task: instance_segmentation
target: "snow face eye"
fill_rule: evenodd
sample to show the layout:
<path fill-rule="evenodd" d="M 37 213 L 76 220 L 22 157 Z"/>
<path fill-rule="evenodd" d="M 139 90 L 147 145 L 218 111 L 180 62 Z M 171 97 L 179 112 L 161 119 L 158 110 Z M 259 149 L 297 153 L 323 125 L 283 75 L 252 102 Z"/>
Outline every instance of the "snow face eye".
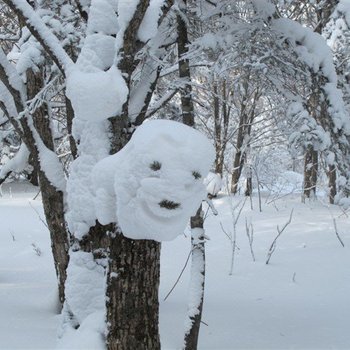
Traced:
<path fill-rule="evenodd" d="M 196 171 L 193 171 L 192 173 L 193 177 L 197 180 L 201 178 L 202 177 L 200 173 Z"/>
<path fill-rule="evenodd" d="M 170 209 L 168 210 L 173 210 L 177 209 L 180 205 L 181 204 L 171 201 L 167 200 L 163 200 L 159 203 L 158 203 L 161 208 Z"/>
<path fill-rule="evenodd" d="M 154 161 L 154 162 L 150 164 L 150 169 L 154 171 L 157 171 L 161 169 L 161 163 L 157 161 Z"/>

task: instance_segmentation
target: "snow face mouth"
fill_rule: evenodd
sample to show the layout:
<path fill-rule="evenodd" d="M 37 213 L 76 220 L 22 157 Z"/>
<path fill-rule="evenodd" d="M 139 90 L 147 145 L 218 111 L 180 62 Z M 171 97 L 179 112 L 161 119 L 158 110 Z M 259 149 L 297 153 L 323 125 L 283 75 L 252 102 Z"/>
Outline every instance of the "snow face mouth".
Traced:
<path fill-rule="evenodd" d="M 173 201 L 166 200 L 162 200 L 162 201 L 158 203 L 161 208 L 164 208 L 170 210 L 174 210 L 180 207 L 180 203 L 177 203 Z"/>

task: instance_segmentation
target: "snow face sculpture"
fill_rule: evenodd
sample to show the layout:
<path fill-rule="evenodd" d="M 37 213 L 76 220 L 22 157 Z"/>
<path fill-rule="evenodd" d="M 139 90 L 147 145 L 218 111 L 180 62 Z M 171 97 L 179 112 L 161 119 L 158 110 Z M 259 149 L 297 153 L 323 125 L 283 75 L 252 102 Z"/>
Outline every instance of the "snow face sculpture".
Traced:
<path fill-rule="evenodd" d="M 183 233 L 190 217 L 195 214 L 201 202 L 206 196 L 206 190 L 202 180 L 207 175 L 214 158 L 214 148 L 206 137 L 194 129 L 177 122 L 162 120 L 158 120 L 145 123 L 137 129 L 129 142 L 120 152 L 101 161 L 95 166 L 92 176 L 92 181 L 94 185 L 96 214 L 99 221 L 103 224 L 117 221 L 123 233 L 127 237 L 135 239 L 151 239 L 159 241 L 170 240 Z"/>

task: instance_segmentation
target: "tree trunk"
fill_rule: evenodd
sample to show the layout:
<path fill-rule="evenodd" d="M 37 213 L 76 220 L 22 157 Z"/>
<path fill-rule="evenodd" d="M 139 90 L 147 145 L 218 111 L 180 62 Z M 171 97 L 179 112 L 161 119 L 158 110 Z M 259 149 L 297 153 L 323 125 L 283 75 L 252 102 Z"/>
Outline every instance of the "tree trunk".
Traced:
<path fill-rule="evenodd" d="M 232 194 L 236 194 L 238 190 L 238 183 L 242 172 L 243 166 L 245 159 L 245 152 L 242 152 L 243 145 L 244 141 L 244 123 L 245 119 L 243 113 L 240 118 L 239 127 L 237 138 L 236 147 L 236 152 L 234 158 L 233 166 L 233 170 L 231 180 L 231 192 Z"/>
<path fill-rule="evenodd" d="M 223 165 L 221 161 L 222 160 L 221 153 L 222 148 L 221 129 L 220 113 L 219 102 L 218 89 L 217 82 L 214 82 L 213 87 L 213 94 L 214 92 L 213 101 L 213 111 L 214 121 L 215 143 L 215 173 L 219 173 L 222 174 L 222 171 Z"/>
<path fill-rule="evenodd" d="M 246 195 L 248 197 L 252 195 L 253 186 L 252 183 L 252 170 L 250 166 L 247 166 L 246 173 L 246 184 L 245 197 Z"/>
<path fill-rule="evenodd" d="M 160 274 L 160 243 L 150 240 L 131 240 L 118 233 L 116 237 L 112 239 L 109 256 L 110 263 L 109 265 L 107 291 L 107 321 L 108 327 L 107 346 L 109 350 L 131 350 L 129 349 L 155 350 L 160 349 L 160 341 L 158 328 L 159 318 L 159 311 L 158 293 Z"/>
<path fill-rule="evenodd" d="M 329 200 L 330 204 L 334 204 L 335 197 L 337 193 L 336 180 L 337 179 L 336 168 L 334 165 L 330 165 L 332 166 L 329 166 L 328 174 L 329 184 Z"/>
<path fill-rule="evenodd" d="M 24 140 L 31 153 L 34 167 L 38 172 L 38 176 L 42 197 L 44 212 L 51 239 L 51 245 L 56 273 L 58 280 L 59 301 L 63 304 L 65 297 L 64 288 L 66 277 L 66 271 L 69 259 L 68 253 L 69 245 L 69 238 L 65 223 L 64 212 L 64 202 L 63 193 L 59 191 L 51 184 L 46 175 L 40 168 L 40 158 L 32 132 L 26 121 L 22 120 L 21 122 L 24 133 Z M 50 122 L 47 113 L 46 106 L 44 105 L 38 107 L 32 115 L 34 126 L 43 142 L 47 148 L 53 151 L 55 149 L 51 131 Z M 41 72 L 35 73 L 32 71 L 27 71 L 27 89 L 28 99 L 33 99 L 41 89 L 44 83 Z"/>
<path fill-rule="evenodd" d="M 221 178 L 223 177 L 224 164 L 225 152 L 227 144 L 227 140 L 228 132 L 230 108 L 227 107 L 227 101 L 226 80 L 223 80 L 222 83 L 221 100 L 222 98 L 221 109 L 221 115 L 220 113 L 219 92 L 218 85 L 215 81 L 213 88 L 214 96 L 213 101 L 214 111 L 215 139 L 215 148 L 216 152 L 215 165 L 215 173 L 220 174 Z"/>
<path fill-rule="evenodd" d="M 192 268 L 193 274 L 197 274 L 197 276 L 193 276 L 192 281 L 197 281 L 199 278 L 203 280 L 202 286 L 198 286 L 197 293 L 200 293 L 201 297 L 194 302 L 199 304 L 194 306 L 197 307 L 197 312 L 191 318 L 190 328 L 186 330 L 184 340 L 185 348 L 193 350 L 197 349 L 198 339 L 202 315 L 204 288 L 205 264 L 205 248 L 202 211 L 202 206 L 200 206 L 195 216 L 191 218 L 191 240 L 192 262 Z M 187 81 L 184 88 L 180 91 L 181 95 L 182 115 L 183 123 L 191 127 L 195 127 L 194 112 L 194 107 L 192 97 L 192 92 L 190 68 L 188 59 L 184 59 L 183 57 L 188 51 L 187 45 L 189 44 L 187 27 L 181 15 L 177 15 L 177 22 L 178 38 L 177 42 L 178 46 L 179 70 L 179 76 Z M 183 13 L 184 17 L 187 12 L 187 2 L 185 0 L 181 9 Z M 196 268 L 198 264 L 203 267 L 199 272 Z M 203 233 L 198 238 L 198 230 Z M 193 307 L 192 302 L 189 307 Z M 196 266 L 194 266 L 194 262 L 196 262 Z"/>
<path fill-rule="evenodd" d="M 243 166 L 244 160 L 243 158 L 242 160 L 242 153 L 241 151 L 237 151 L 235 154 L 233 166 L 233 171 L 231 179 L 231 192 L 232 194 L 236 194 L 238 190 L 238 184 L 241 174 Z M 237 143 L 237 147 L 239 146 Z"/>
<path fill-rule="evenodd" d="M 34 160 L 32 155 L 30 155 L 29 158 L 29 164 L 32 168 L 32 170 L 30 174 L 28 174 L 28 179 L 30 183 L 34 186 L 39 186 L 38 171 L 37 165 Z"/>
<path fill-rule="evenodd" d="M 66 228 L 64 214 L 64 206 L 63 193 L 59 191 L 50 183 L 45 174 L 41 171 L 39 171 L 39 179 L 43 205 L 46 220 L 50 234 L 51 242 L 51 246 L 58 283 L 59 299 L 62 305 L 65 299 L 65 283 L 67 276 L 67 270 L 69 259 L 68 251 L 69 249 L 69 236 Z"/>
<path fill-rule="evenodd" d="M 231 193 L 236 194 L 238 190 L 238 183 L 242 172 L 243 166 L 246 160 L 247 156 L 245 140 L 250 137 L 252 129 L 252 124 L 254 120 L 255 116 L 255 111 L 257 103 L 261 96 L 261 92 L 257 88 L 253 94 L 253 98 L 248 96 L 252 96 L 248 90 L 249 86 L 249 78 L 247 77 L 243 84 L 244 94 L 240 103 L 240 114 L 238 130 L 236 146 L 236 151 L 234 159 L 232 176 L 231 179 Z"/>
<path fill-rule="evenodd" d="M 197 348 L 202 314 L 204 297 L 205 279 L 205 241 L 203 228 L 204 224 L 202 209 L 201 205 L 195 216 L 191 218 L 191 227 L 192 233 L 191 237 L 192 255 L 190 290 L 190 304 L 192 307 L 189 311 L 189 319 L 190 325 L 189 329 L 186 329 L 184 341 L 184 350 L 196 350 Z"/>
<path fill-rule="evenodd" d="M 65 286 L 66 274 L 69 258 L 68 254 L 69 244 L 69 238 L 65 223 L 64 212 L 64 202 L 63 193 L 59 191 L 51 184 L 46 175 L 40 168 L 40 159 L 38 150 L 37 150 L 35 141 L 26 120 L 22 117 L 21 124 L 24 134 L 23 139 L 30 152 L 33 157 L 34 167 L 38 169 L 38 174 L 39 182 L 42 198 L 44 212 L 51 239 L 51 246 L 58 283 L 59 300 L 63 304 L 65 298 L 65 294 L 64 290 Z"/>
<path fill-rule="evenodd" d="M 304 165 L 304 197 L 307 198 L 314 198 L 316 195 L 316 189 L 318 170 L 318 155 L 317 151 L 314 150 L 313 146 L 308 146 L 305 153 L 304 160 L 305 158 Z"/>

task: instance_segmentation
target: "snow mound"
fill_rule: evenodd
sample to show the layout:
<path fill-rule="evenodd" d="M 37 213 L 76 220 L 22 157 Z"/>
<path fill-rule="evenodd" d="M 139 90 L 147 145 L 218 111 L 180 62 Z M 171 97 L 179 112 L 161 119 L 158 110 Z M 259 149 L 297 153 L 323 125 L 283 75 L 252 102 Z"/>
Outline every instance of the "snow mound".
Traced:
<path fill-rule="evenodd" d="M 201 202 L 206 196 L 206 191 L 202 179 L 207 175 L 214 158 L 214 150 L 212 145 L 206 137 L 196 130 L 178 122 L 162 120 L 158 120 L 145 123 L 137 129 L 130 141 L 121 151 L 100 161 L 94 168 L 92 174 L 92 183 L 95 194 L 95 201 L 96 215 L 99 221 L 104 224 L 117 221 L 124 235 L 133 239 L 152 239 L 158 241 L 170 240 L 183 233 L 190 216 L 194 215 Z"/>
<path fill-rule="evenodd" d="M 116 67 L 112 66 L 108 71 L 98 70 L 91 72 L 84 72 L 78 69 L 72 69 L 67 78 L 67 86 L 66 91 L 67 97 L 71 100 L 74 111 L 77 118 L 94 122 L 105 120 L 113 116 L 120 114 L 123 105 L 127 98 L 128 93 L 128 89 L 120 71 Z"/>
<path fill-rule="evenodd" d="M 222 179 L 220 175 L 212 172 L 209 172 L 209 173 L 205 179 L 204 180 L 204 184 L 206 187 L 207 193 L 212 196 L 215 197 L 221 189 L 222 187 Z"/>

